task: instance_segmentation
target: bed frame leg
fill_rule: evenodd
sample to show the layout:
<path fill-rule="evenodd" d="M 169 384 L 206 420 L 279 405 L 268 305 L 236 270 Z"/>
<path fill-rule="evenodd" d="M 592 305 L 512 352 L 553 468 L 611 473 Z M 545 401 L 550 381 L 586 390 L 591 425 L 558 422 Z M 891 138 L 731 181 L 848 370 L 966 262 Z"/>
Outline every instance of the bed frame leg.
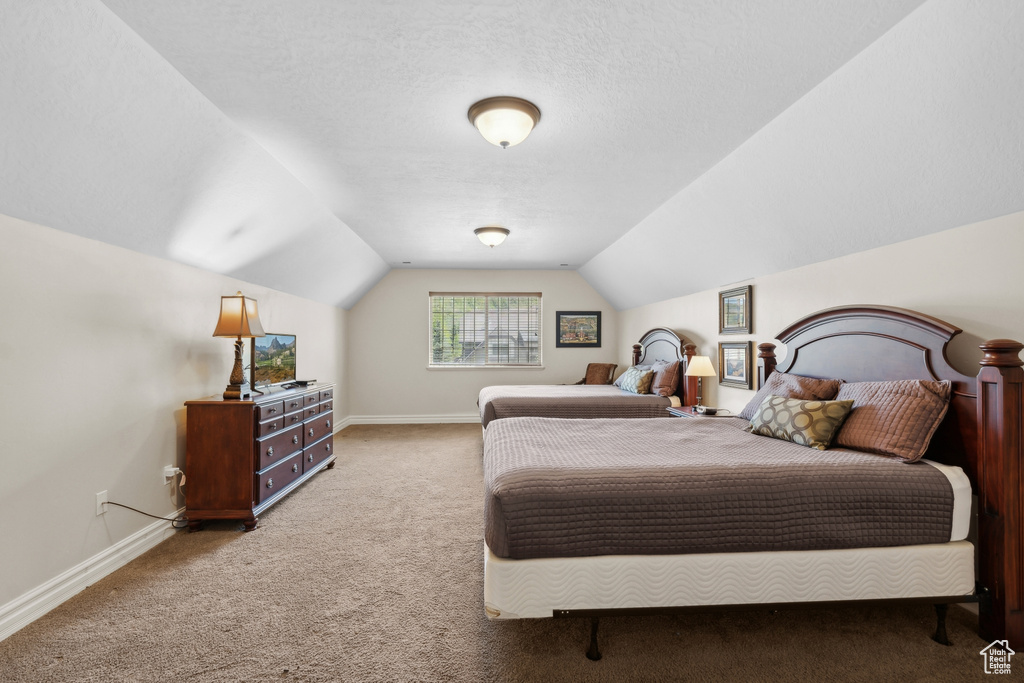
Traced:
<path fill-rule="evenodd" d="M 945 603 L 935 604 L 937 620 L 937 625 L 935 633 L 931 638 L 938 643 L 947 646 L 953 645 L 948 639 L 946 628 L 946 618 L 949 606 Z"/>
<path fill-rule="evenodd" d="M 597 637 L 599 624 L 599 618 L 593 617 L 591 623 L 591 627 L 590 646 L 585 656 L 592 661 L 596 661 L 601 660 L 602 656 L 599 650 Z"/>

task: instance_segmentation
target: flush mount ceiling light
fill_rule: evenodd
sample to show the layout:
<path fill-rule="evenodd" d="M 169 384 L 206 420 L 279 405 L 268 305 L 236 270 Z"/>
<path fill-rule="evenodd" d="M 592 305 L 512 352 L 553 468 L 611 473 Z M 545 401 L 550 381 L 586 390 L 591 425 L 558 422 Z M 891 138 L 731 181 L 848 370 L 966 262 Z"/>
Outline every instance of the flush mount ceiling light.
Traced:
<path fill-rule="evenodd" d="M 501 244 L 510 233 L 509 229 L 493 226 L 488 226 L 475 229 L 474 233 L 480 239 L 482 243 L 492 248 L 497 245 Z"/>
<path fill-rule="evenodd" d="M 525 139 L 540 120 L 540 111 L 532 102 L 516 97 L 500 96 L 485 99 L 475 103 L 468 109 L 468 117 L 470 121 L 487 141 L 504 148 L 516 145 Z"/>

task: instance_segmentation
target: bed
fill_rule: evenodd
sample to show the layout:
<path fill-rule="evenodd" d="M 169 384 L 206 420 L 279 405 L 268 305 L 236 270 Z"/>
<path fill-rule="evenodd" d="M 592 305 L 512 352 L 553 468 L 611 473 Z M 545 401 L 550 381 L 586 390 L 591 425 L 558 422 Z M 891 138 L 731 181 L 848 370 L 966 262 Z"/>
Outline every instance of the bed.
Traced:
<path fill-rule="evenodd" d="M 669 396 L 630 393 L 612 385 L 501 385 L 485 387 L 480 391 L 478 402 L 482 426 L 486 429 L 492 421 L 501 418 L 533 416 L 582 419 L 601 418 L 640 418 L 669 417 L 666 408 L 672 405 L 693 405 L 696 400 L 696 378 L 684 376 L 686 365 L 695 352 L 695 346 L 685 342 L 674 332 L 666 328 L 656 328 L 647 332 L 633 347 L 632 366 L 653 365 L 660 362 L 679 362 L 679 379 L 675 393 Z"/>
<path fill-rule="evenodd" d="M 1007 340 L 986 341 L 978 376 L 963 375 L 947 361 L 947 343 L 962 330 L 926 315 L 895 308 L 858 306 L 821 311 L 793 324 L 777 336 L 787 347 L 785 362 L 777 365 L 773 344 L 759 345 L 759 379 L 764 384 L 775 372 L 856 383 L 899 380 L 948 381 L 949 405 L 922 462 L 910 464 L 841 447 L 820 452 L 741 431 L 738 418 L 585 421 L 530 417 L 497 421 L 485 435 L 485 608 L 488 618 L 593 617 L 590 657 L 597 660 L 597 617 L 605 615 L 761 606 L 779 607 L 845 601 L 925 600 L 937 605 L 936 641 L 945 642 L 944 615 L 949 602 L 979 602 L 979 632 L 985 640 L 1008 639 L 1012 648 L 1024 646 L 1021 437 L 1024 396 L 1019 343 Z M 972 492 L 978 498 L 977 545 L 968 539 Z M 800 505 L 813 498 L 828 498 L 811 516 Z M 716 499 L 728 503 L 711 510 Z"/>

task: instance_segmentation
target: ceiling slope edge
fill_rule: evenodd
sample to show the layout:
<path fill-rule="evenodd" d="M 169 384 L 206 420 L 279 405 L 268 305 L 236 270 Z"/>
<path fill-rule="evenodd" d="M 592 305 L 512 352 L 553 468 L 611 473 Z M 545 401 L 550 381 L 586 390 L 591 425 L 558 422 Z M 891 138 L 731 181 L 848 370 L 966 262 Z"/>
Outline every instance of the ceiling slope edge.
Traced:
<path fill-rule="evenodd" d="M 824 81 L 717 164 L 579 269 L 582 276 L 619 311 L 708 290 L 708 282 L 726 285 L 1024 210 L 1024 198 L 1018 187 L 1024 153 L 1024 91 L 1010 86 L 1024 70 L 1024 15 L 1013 0 L 976 4 L 930 0 Z M 643 263 L 642 277 L 625 263 Z"/>
<path fill-rule="evenodd" d="M 0 90 L 19 96 L 0 99 L 0 147 L 3 151 L 1 213 L 143 253 L 184 263 L 341 308 L 350 307 L 390 269 L 381 257 L 255 141 L 240 131 L 226 116 L 104 5 L 92 0 L 69 3 L 6 3 L 0 25 Z"/>

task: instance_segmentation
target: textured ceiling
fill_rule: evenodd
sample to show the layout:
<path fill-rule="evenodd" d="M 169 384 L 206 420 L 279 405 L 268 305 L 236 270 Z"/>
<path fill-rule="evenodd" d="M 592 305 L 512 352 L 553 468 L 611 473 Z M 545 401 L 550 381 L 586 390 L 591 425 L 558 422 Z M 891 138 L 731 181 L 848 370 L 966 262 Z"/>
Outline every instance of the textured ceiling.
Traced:
<path fill-rule="evenodd" d="M 982 164 L 994 133 L 957 135 L 963 126 L 1020 129 L 1003 115 L 1019 99 L 1020 21 L 1013 0 L 972 3 L 965 0 L 823 2 L 819 0 L 614 2 L 592 0 L 497 2 L 199 0 L 156 3 L 145 0 L 69 0 L 59 3 L 0 0 L 0 90 L 21 96 L 0 99 L 0 211 L 348 308 L 390 268 L 576 268 L 618 308 L 642 304 L 950 227 L 948 218 L 976 217 L 992 191 L 947 211 L 948 188 Z M 499 93 L 526 97 L 540 106 L 543 121 L 523 144 L 505 151 L 487 144 L 465 118 L 468 106 Z M 685 244 L 728 234 L 730 257 L 701 259 L 679 276 Z M 513 232 L 504 245 L 488 250 L 472 236 L 473 227 L 500 224 Z M 942 181 L 943 196 L 902 189 L 924 166 L 927 179 Z M 975 102 L 962 106 L 960 83 L 978 84 Z M 991 176 L 1000 177 L 1019 137 L 1006 146 Z M 651 259 L 642 270 L 621 268 L 635 259 Z M 931 147 L 953 151 L 920 159 Z M 925 200 L 933 202 L 923 217 L 914 210 Z M 758 249 L 766 235 L 779 248 Z M 893 149 L 919 155 L 914 164 Z"/>
<path fill-rule="evenodd" d="M 105 3 L 243 131 L 257 141 L 392 266 L 542 268 L 584 264 L 888 29 L 921 1 L 824 3 L 819 0 L 678 2 L 567 1 L 347 2 L 252 0 L 155 3 L 145 0 L 110 0 Z M 501 93 L 525 97 L 540 106 L 543 121 L 521 146 L 503 151 L 484 142 L 466 118 L 467 108 L 476 100 Z M 490 252 L 472 237 L 472 229 L 490 223 L 510 228 L 512 235 L 501 249 Z"/>

